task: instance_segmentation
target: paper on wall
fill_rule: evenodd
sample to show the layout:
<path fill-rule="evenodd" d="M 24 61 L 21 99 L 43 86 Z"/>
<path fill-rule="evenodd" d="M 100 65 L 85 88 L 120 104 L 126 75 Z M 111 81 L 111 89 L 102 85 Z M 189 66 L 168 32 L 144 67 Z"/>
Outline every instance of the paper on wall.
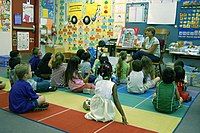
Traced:
<path fill-rule="evenodd" d="M 147 24 L 175 24 L 176 12 L 177 4 L 178 3 L 174 1 L 174 2 L 169 3 L 167 2 L 149 3 L 149 7 L 148 14 Z"/>
<path fill-rule="evenodd" d="M 48 9 L 42 9 L 42 17 L 47 18 L 48 18 Z"/>
<path fill-rule="evenodd" d="M 23 3 L 23 22 L 25 22 L 29 23 L 30 22 L 34 22 L 34 5 Z"/>
<path fill-rule="evenodd" d="M 144 11 L 145 7 L 143 6 L 132 6 L 134 7 L 129 7 L 129 22 L 144 22 L 145 20 L 144 15 Z"/>
<path fill-rule="evenodd" d="M 123 4 L 115 4 L 114 7 L 114 13 L 125 13 L 126 11 L 126 6 Z"/>
<path fill-rule="evenodd" d="M 17 50 L 29 50 L 29 32 L 17 32 Z"/>
<path fill-rule="evenodd" d="M 41 18 L 41 23 L 40 21 L 41 25 L 46 25 L 47 23 L 47 19 L 43 18 Z"/>

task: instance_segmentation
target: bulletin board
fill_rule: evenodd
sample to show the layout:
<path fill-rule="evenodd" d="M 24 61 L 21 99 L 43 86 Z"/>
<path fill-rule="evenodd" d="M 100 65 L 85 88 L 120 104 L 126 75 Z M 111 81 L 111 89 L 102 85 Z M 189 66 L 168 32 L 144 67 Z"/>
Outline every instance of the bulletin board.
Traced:
<path fill-rule="evenodd" d="M 148 13 L 148 9 L 149 3 L 145 2 L 141 3 L 127 3 L 126 7 L 127 5 L 126 12 L 127 12 L 126 15 L 126 22 L 146 22 L 147 20 Z"/>
<path fill-rule="evenodd" d="M 182 1 L 178 19 L 178 37 L 181 39 L 191 39 L 196 40 L 200 39 L 200 1 L 198 2 L 196 2 Z"/>

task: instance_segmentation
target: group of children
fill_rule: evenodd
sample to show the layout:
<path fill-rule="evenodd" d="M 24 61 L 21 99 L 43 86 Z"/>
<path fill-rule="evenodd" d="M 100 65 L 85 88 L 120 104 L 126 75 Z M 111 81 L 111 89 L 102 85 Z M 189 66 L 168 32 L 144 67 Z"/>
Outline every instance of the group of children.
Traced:
<path fill-rule="evenodd" d="M 82 49 L 79 49 L 76 56 L 71 57 L 67 64 L 64 61 L 64 55 L 59 52 L 54 55 L 51 53 L 46 53 L 41 60 L 41 53 L 38 48 L 34 48 L 32 57 L 29 61 L 30 65 L 21 63 L 21 57 L 18 50 L 10 51 L 10 57 L 9 65 L 11 70 L 10 73 L 10 79 L 12 86 L 9 97 L 9 106 L 10 110 L 16 113 L 22 113 L 34 110 L 40 110 L 47 109 L 48 105 L 45 100 L 45 97 L 36 92 L 54 91 L 59 87 L 68 87 L 73 92 L 79 92 L 95 94 L 91 99 L 84 102 L 84 108 L 91 111 L 85 115 L 85 118 L 104 122 L 113 120 L 115 115 L 114 107 L 116 106 L 121 115 L 123 124 L 127 124 L 127 119 L 119 101 L 117 94 L 117 90 L 116 83 L 122 84 L 127 84 L 127 91 L 131 93 L 145 93 L 148 89 L 154 87 L 157 83 L 156 94 L 153 100 L 153 104 L 158 111 L 163 112 L 172 112 L 180 106 L 181 101 L 180 95 L 186 101 L 191 99 L 183 97 L 186 97 L 190 95 L 185 90 L 183 78 L 186 74 L 181 72 L 185 70 L 179 65 L 173 69 L 167 68 L 163 71 L 162 77 L 162 81 L 160 81 L 160 77 L 155 77 L 155 71 L 151 59 L 145 56 L 140 60 L 133 60 L 130 66 L 126 61 L 127 57 L 127 53 L 123 50 L 119 55 L 119 60 L 116 66 L 116 72 L 114 72 L 111 64 L 105 54 L 101 54 L 97 60 L 96 58 L 93 67 L 90 62 L 90 53 Z M 115 73 L 117 78 L 113 78 L 113 73 Z M 175 81 L 176 85 L 172 82 Z M 32 78 L 32 72 L 34 76 Z"/>

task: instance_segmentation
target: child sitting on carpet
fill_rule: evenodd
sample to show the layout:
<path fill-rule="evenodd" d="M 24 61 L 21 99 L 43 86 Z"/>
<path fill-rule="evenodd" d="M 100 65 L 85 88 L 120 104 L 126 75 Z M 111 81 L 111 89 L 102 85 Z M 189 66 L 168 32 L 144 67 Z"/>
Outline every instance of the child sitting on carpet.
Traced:
<path fill-rule="evenodd" d="M 153 99 L 153 104 L 156 111 L 166 113 L 172 113 L 178 109 L 181 105 L 182 101 L 182 98 L 181 98 L 174 82 L 175 77 L 175 73 L 173 69 L 168 67 L 167 68 L 163 70 L 162 77 L 162 81 L 159 83 L 158 84 L 156 89 L 156 93 Z"/>
<path fill-rule="evenodd" d="M 35 72 L 35 73 L 37 76 L 47 80 L 50 80 L 50 77 L 52 73 L 52 69 L 48 66 L 48 64 L 51 58 L 52 54 L 53 53 L 47 52 L 43 57 L 39 63 L 36 71 Z"/>
<path fill-rule="evenodd" d="M 175 78 L 175 82 L 177 86 L 177 88 L 179 92 L 180 96 L 183 100 L 183 102 L 187 102 L 191 101 L 191 97 L 187 91 L 185 89 L 184 79 L 185 77 L 185 70 L 180 66 L 175 66 L 174 70 L 175 72 L 175 76 L 176 74 Z"/>
<path fill-rule="evenodd" d="M 54 56 L 53 54 L 52 57 L 49 62 L 48 65 L 51 69 L 52 67 L 51 82 L 51 86 L 54 87 L 64 87 L 65 85 L 65 73 L 67 65 L 64 62 L 64 56 L 61 52 L 57 52 Z"/>
<path fill-rule="evenodd" d="M 17 64 L 15 68 L 15 72 L 18 78 L 18 79 L 13 85 L 10 91 L 9 96 L 9 108 L 12 112 L 17 113 L 24 113 L 33 110 L 42 110 L 47 109 L 47 108 L 49 104 L 45 102 L 45 97 L 39 94 L 36 94 L 33 90 L 32 86 L 27 82 L 27 79 L 32 78 L 32 74 L 30 65 L 26 64 Z"/>
<path fill-rule="evenodd" d="M 115 114 L 115 105 L 122 117 L 122 122 L 125 124 L 127 124 L 127 120 L 124 112 L 119 101 L 117 94 L 117 89 L 115 83 L 111 81 L 112 71 L 112 67 L 110 63 L 108 62 L 101 65 L 100 70 L 100 75 L 104 78 L 96 83 L 95 94 L 91 99 L 90 104 L 90 112 L 85 115 L 85 118 L 88 119 L 93 119 L 97 121 L 100 121 L 105 122 L 114 120 Z M 114 100 L 114 104 L 112 100 L 112 98 Z"/>
<path fill-rule="evenodd" d="M 141 60 L 142 62 L 144 77 L 144 83 L 146 83 L 146 82 L 155 78 L 155 69 L 152 63 L 151 59 L 146 56 L 143 56 Z"/>
<path fill-rule="evenodd" d="M 93 73 L 94 71 L 95 76 L 98 76 L 99 75 L 98 70 L 100 68 L 101 64 L 105 63 L 103 62 L 108 62 L 109 60 L 106 54 L 105 53 L 101 53 L 103 54 L 100 54 L 98 58 L 96 59 L 92 68 Z"/>
<path fill-rule="evenodd" d="M 85 79 L 82 78 L 81 73 L 78 69 L 81 61 L 80 62 L 80 58 L 76 56 L 72 57 L 71 57 L 68 63 L 67 68 L 65 72 L 65 76 L 66 84 L 70 89 L 73 92 L 84 92 L 93 93 L 95 86 L 93 84 L 89 83 L 88 84 L 88 79 L 90 74 L 88 74 L 85 78 Z"/>
<path fill-rule="evenodd" d="M 118 80 L 118 82 L 124 84 L 122 83 L 127 83 L 127 77 L 129 73 L 130 69 L 130 67 L 128 63 L 126 62 L 127 56 L 127 52 L 125 51 L 121 51 L 119 55 L 118 64 L 117 62 L 116 68 L 116 72 Z"/>
<path fill-rule="evenodd" d="M 39 63 L 41 59 L 40 59 L 42 55 L 42 54 L 39 48 L 38 47 L 34 47 L 36 48 L 33 48 L 32 53 L 32 55 L 29 61 L 29 62 L 31 66 L 31 71 L 35 72 L 37 69 Z"/>
<path fill-rule="evenodd" d="M 35 76 L 32 78 L 27 79 L 27 83 L 28 82 L 30 83 L 32 87 L 35 92 L 43 92 L 54 91 L 57 89 L 50 87 L 50 82 L 48 80 L 44 80 L 41 78 L 39 78 Z M 17 77 L 15 73 L 15 67 L 16 65 L 21 63 L 21 58 L 20 54 L 18 50 L 14 50 L 10 52 L 10 56 L 11 58 L 9 60 L 9 64 L 10 70 L 9 77 L 11 85 L 11 86 L 13 85 L 16 80 L 17 82 Z"/>
<path fill-rule="evenodd" d="M 174 68 L 177 66 L 181 66 L 184 70 L 184 62 L 181 60 L 176 60 L 174 64 Z M 187 86 L 187 75 L 185 74 L 184 78 L 185 90 L 187 89 L 186 84 Z"/>
<path fill-rule="evenodd" d="M 80 68 L 79 66 L 81 73 L 82 71 L 82 77 L 84 78 L 90 73 L 92 73 L 91 65 L 89 61 L 90 59 L 90 54 L 87 52 L 86 52 L 82 54 L 82 62 L 80 64 Z"/>
<path fill-rule="evenodd" d="M 132 63 L 132 70 L 128 77 L 127 86 L 127 91 L 130 93 L 136 93 L 140 94 L 145 92 L 146 91 L 150 88 L 154 87 L 156 84 L 160 79 L 160 77 L 156 77 L 155 79 L 147 81 L 146 83 L 143 83 L 144 75 L 142 69 L 143 68 L 142 65 L 142 61 L 138 60 L 134 60 Z"/>
<path fill-rule="evenodd" d="M 12 50 L 10 53 L 10 58 L 8 63 L 9 65 L 10 70 L 9 71 L 9 78 L 11 85 L 12 86 L 16 80 L 14 68 L 16 65 L 21 63 L 21 58 L 20 54 L 18 50 Z"/>

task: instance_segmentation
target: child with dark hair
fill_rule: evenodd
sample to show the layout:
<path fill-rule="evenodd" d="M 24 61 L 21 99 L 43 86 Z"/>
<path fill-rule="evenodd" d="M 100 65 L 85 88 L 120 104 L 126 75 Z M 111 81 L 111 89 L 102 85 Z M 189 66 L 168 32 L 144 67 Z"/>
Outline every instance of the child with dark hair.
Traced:
<path fill-rule="evenodd" d="M 166 113 L 172 113 L 178 109 L 181 105 L 182 101 L 182 98 L 181 98 L 174 82 L 175 78 L 175 73 L 173 69 L 168 67 L 167 68 L 163 70 L 162 77 L 162 81 L 159 83 L 158 84 L 156 89 L 156 93 L 153 99 L 153 104 L 156 111 Z"/>
<path fill-rule="evenodd" d="M 109 60 L 106 54 L 103 53 L 99 55 L 99 56 L 95 61 L 92 69 L 95 74 L 95 76 L 98 76 L 99 75 L 98 71 L 101 65 L 102 64 L 106 62 L 109 62 Z"/>
<path fill-rule="evenodd" d="M 21 58 L 20 54 L 18 50 L 14 50 L 10 52 L 10 56 L 9 63 L 8 63 L 10 68 L 9 75 L 9 79 L 12 87 L 13 84 L 15 83 L 13 82 L 17 80 L 17 77 L 15 75 L 14 68 L 16 65 L 21 63 Z"/>
<path fill-rule="evenodd" d="M 121 51 L 119 55 L 118 64 L 117 62 L 116 68 L 117 72 L 116 70 L 117 74 L 117 76 L 119 83 L 127 83 L 127 77 L 129 73 L 130 69 L 130 67 L 128 63 L 126 62 L 127 56 L 127 52 L 125 51 Z"/>
<path fill-rule="evenodd" d="M 37 76 L 42 78 L 45 79 L 49 80 L 52 73 L 52 69 L 48 66 L 48 64 L 51 58 L 52 54 L 53 53 L 47 52 L 49 53 L 46 53 L 40 61 L 38 65 L 38 67 L 35 73 L 36 75 Z"/>
<path fill-rule="evenodd" d="M 27 79 L 32 78 L 32 76 L 31 67 L 27 64 L 17 64 L 15 68 L 15 72 L 18 78 L 18 79 L 14 84 L 11 89 L 9 93 L 9 108 L 12 112 L 17 113 L 24 113 L 33 110 L 42 110 L 47 109 L 47 108 L 49 104 L 45 102 L 45 97 L 39 94 L 36 94 L 33 90 L 32 86 L 27 82 Z"/>
<path fill-rule="evenodd" d="M 181 66 L 184 70 L 184 62 L 181 60 L 176 60 L 174 64 L 174 68 L 177 66 Z M 186 84 L 188 83 L 187 80 L 187 76 L 188 75 L 184 74 L 184 81 L 183 79 L 185 86 L 184 84 L 185 87 L 185 91 L 187 89 Z"/>
<path fill-rule="evenodd" d="M 61 52 L 57 52 L 54 56 L 53 54 L 48 64 L 48 66 L 52 69 L 51 80 L 51 86 L 54 87 L 64 87 L 65 85 L 65 78 L 66 64 L 62 63 L 64 62 L 64 56 Z"/>
<path fill-rule="evenodd" d="M 145 83 L 149 80 L 151 80 L 155 78 L 155 69 L 152 63 L 151 59 L 146 56 L 143 56 L 141 60 L 142 62 L 144 77 L 144 83 Z"/>
<path fill-rule="evenodd" d="M 176 74 L 175 78 L 175 82 L 177 86 L 177 88 L 179 92 L 180 96 L 183 100 L 183 102 L 187 102 L 191 101 L 191 97 L 187 91 L 185 89 L 184 79 L 185 77 L 185 70 L 181 67 L 183 66 L 175 66 L 174 70 L 175 72 L 175 76 Z"/>
<path fill-rule="evenodd" d="M 50 84 L 49 81 L 45 80 L 41 79 L 43 78 L 39 78 L 35 76 L 32 78 L 27 79 L 27 82 L 29 82 L 35 92 L 42 92 L 55 91 L 55 89 L 50 88 Z M 18 51 L 11 51 L 10 54 L 11 57 L 9 61 L 9 65 L 11 69 L 9 74 L 9 78 L 10 80 L 11 86 L 17 81 L 17 77 L 15 73 L 15 67 L 16 65 L 21 63 L 21 57 Z"/>
<path fill-rule="evenodd" d="M 144 73 L 142 71 L 142 61 L 140 60 L 134 60 L 132 63 L 132 70 L 128 77 L 127 86 L 127 91 L 130 93 L 135 93 L 139 94 L 143 93 L 149 89 L 150 88 L 154 87 L 156 84 L 160 79 L 160 77 L 156 77 L 155 79 L 148 81 L 145 83 L 143 83 L 144 75 Z"/>
<path fill-rule="evenodd" d="M 13 70 L 16 65 L 19 64 L 20 64 L 21 60 L 21 58 L 20 54 L 18 50 L 14 50 L 10 52 L 10 56 L 9 63 L 8 63 L 11 70 Z"/>
<path fill-rule="evenodd" d="M 112 71 L 112 67 L 110 63 L 109 62 L 105 62 L 107 63 L 102 64 L 100 68 L 100 75 L 104 78 L 96 83 L 95 94 L 91 99 L 90 104 L 90 108 L 89 106 L 90 112 L 85 115 L 86 120 L 87 119 L 99 121 L 106 122 L 113 120 L 114 120 L 115 114 L 115 105 L 122 117 L 122 122 L 125 124 L 127 124 L 127 120 L 124 112 L 119 101 L 117 93 L 117 89 L 115 83 L 111 81 Z M 113 102 L 114 100 L 114 104 Z"/>
<path fill-rule="evenodd" d="M 176 66 L 182 66 L 180 67 L 184 68 L 184 62 L 181 60 L 176 60 L 174 64 L 174 68 Z"/>
<path fill-rule="evenodd" d="M 90 61 L 89 63 L 90 58 L 90 54 L 87 52 L 86 52 L 82 54 L 82 60 L 83 60 L 80 65 L 80 70 L 82 73 L 82 77 L 84 78 L 90 73 L 92 73 L 91 66 Z"/>
<path fill-rule="evenodd" d="M 29 64 L 31 65 L 31 69 L 34 73 L 36 71 L 39 63 L 41 59 L 40 59 L 42 55 L 42 54 L 39 48 L 35 47 L 34 49 L 33 47 L 32 54 L 32 55 L 29 61 Z"/>
<path fill-rule="evenodd" d="M 79 49 L 76 54 L 76 57 L 77 55 L 80 59 L 81 61 L 82 59 L 82 54 L 86 52 L 85 51 L 84 49 Z"/>
<path fill-rule="evenodd" d="M 79 57 L 75 56 L 73 57 L 71 57 L 68 63 L 67 68 L 65 72 L 65 78 L 66 84 L 70 89 L 73 92 L 84 92 L 82 91 L 87 90 L 88 92 L 88 88 L 90 90 L 89 93 L 93 93 L 95 86 L 93 84 L 89 83 L 88 82 L 89 75 L 88 75 L 84 78 L 82 78 L 81 73 L 79 70 L 79 68 L 80 62 L 81 62 Z"/>

